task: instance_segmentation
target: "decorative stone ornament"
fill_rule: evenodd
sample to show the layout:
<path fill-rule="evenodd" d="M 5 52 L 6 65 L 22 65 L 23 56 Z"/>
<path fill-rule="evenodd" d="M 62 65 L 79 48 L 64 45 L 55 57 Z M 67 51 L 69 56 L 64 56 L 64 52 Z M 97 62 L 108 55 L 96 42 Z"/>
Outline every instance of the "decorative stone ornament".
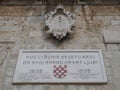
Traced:
<path fill-rule="evenodd" d="M 74 14 L 70 12 L 65 10 L 62 4 L 58 4 L 60 5 L 57 5 L 56 9 L 52 12 L 48 13 L 50 14 L 45 15 L 45 23 L 46 33 L 50 35 L 51 35 L 51 34 L 59 40 L 63 39 L 63 36 L 64 38 L 67 34 L 71 34 L 72 32 L 72 28 L 74 27 L 75 21 L 75 14 Z"/>

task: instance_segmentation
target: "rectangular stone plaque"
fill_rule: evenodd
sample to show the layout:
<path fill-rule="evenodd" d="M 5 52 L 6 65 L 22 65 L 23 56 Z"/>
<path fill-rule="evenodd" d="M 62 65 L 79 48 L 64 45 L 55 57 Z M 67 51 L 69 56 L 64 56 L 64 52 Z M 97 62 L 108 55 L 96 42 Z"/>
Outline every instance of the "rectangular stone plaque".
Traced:
<path fill-rule="evenodd" d="M 87 51 L 65 51 L 41 51 L 21 50 L 19 56 L 19 57 L 16 68 L 15 73 L 13 80 L 13 83 L 107 83 L 107 79 L 104 65 L 102 56 L 101 51 L 97 50 Z"/>

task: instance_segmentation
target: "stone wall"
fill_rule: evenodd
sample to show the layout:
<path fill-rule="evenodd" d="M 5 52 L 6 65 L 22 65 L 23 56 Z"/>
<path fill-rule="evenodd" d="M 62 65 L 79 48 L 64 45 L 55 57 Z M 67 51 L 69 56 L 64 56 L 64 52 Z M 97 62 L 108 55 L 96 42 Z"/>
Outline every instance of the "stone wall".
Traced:
<path fill-rule="evenodd" d="M 120 7 L 118 6 L 80 6 L 78 5 L 71 8 L 66 6 L 65 8 L 72 11 L 73 12 L 77 15 L 76 19 L 76 23 L 73 36 L 70 37 L 60 42 L 56 40 L 51 39 L 47 37 L 44 31 L 44 20 L 43 15 L 44 15 L 46 11 L 46 7 L 44 6 L 0 6 L 0 90 L 120 90 L 120 42 L 115 43 L 111 41 L 110 43 L 105 41 L 104 35 L 108 36 L 106 35 L 108 34 L 103 34 L 103 31 L 115 31 L 120 32 Z M 98 49 L 102 50 L 104 60 L 108 79 L 108 84 L 104 84 L 100 85 L 96 84 L 92 85 L 68 84 L 67 85 L 61 84 L 58 85 L 54 84 L 50 85 L 46 84 L 36 84 L 18 85 L 14 85 L 12 84 L 12 80 L 18 58 L 19 50 L 22 50 L 20 49 L 31 50 L 38 49 L 43 50 L 50 49 L 54 50 L 63 49 L 61 50 L 70 49 L 78 50 L 85 49 L 85 50 L 92 49 Z M 111 37 L 113 37 L 114 38 L 115 37 L 111 35 Z M 117 37 L 115 40 L 118 39 Z"/>

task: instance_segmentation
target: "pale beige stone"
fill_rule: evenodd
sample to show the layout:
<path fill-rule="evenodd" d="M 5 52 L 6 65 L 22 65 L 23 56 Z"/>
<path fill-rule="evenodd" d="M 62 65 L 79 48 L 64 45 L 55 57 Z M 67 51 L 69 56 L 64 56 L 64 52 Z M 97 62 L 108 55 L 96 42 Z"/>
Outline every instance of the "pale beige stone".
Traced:
<path fill-rule="evenodd" d="M 72 86 L 68 86 L 68 90 L 77 90 L 77 87 L 74 85 L 70 85 Z"/>
<path fill-rule="evenodd" d="M 6 55 L 6 51 L 0 51 L 0 66 L 2 66 L 3 62 L 4 59 Z"/>
<path fill-rule="evenodd" d="M 16 25 L 1 25 L 0 27 L 0 31 L 4 31 L 3 30 L 7 31 L 11 31 L 22 30 L 22 26 Z"/>
<path fill-rule="evenodd" d="M 15 74 L 13 73 L 15 69 L 11 67 L 10 67 L 7 69 L 6 76 L 11 77 Z"/>
<path fill-rule="evenodd" d="M 4 6 L 1 6 L 0 9 L 0 15 L 7 16 L 34 16 L 38 15 L 37 16 L 42 15 L 46 12 L 45 11 L 46 6 L 17 6 L 11 7 L 13 6 L 6 6 L 8 7 Z"/>
<path fill-rule="evenodd" d="M 104 30 L 103 32 L 105 43 L 120 43 L 120 31 L 116 30 L 110 31 Z"/>
<path fill-rule="evenodd" d="M 115 15 L 117 16 L 107 15 L 105 16 L 104 17 L 105 21 L 107 20 L 111 21 L 109 20 L 120 20 L 120 16 Z"/>
<path fill-rule="evenodd" d="M 114 44 L 107 44 L 107 50 L 114 51 L 118 51 L 119 49 L 118 45 Z"/>
<path fill-rule="evenodd" d="M 114 83 L 117 90 L 119 90 L 120 88 L 120 68 L 119 70 L 120 66 L 120 52 L 116 52 L 112 53 L 112 59 L 111 57 L 112 60 L 111 61 L 113 69 L 114 77 Z"/>
<path fill-rule="evenodd" d="M 111 23 L 111 25 L 118 25 L 119 27 L 120 23 L 120 20 L 112 20 Z"/>
<path fill-rule="evenodd" d="M 35 90 L 43 90 L 43 86 L 41 85 L 36 85 L 32 88 Z"/>
<path fill-rule="evenodd" d="M 20 52 L 19 56 L 23 56 L 19 58 L 17 64 L 13 80 L 13 83 L 31 83 L 107 83 L 107 80 L 104 65 L 102 60 L 102 56 L 100 51 L 70 51 L 65 51 L 65 49 L 63 53 L 63 51 L 51 51 L 51 49 L 49 53 L 49 51 L 39 51 L 33 50 L 35 51 L 20 51 Z M 33 61 L 37 62 L 38 58 L 30 58 L 32 56 L 38 57 L 39 56 L 43 56 L 47 55 L 48 57 L 54 54 L 56 57 L 56 55 L 60 57 L 63 56 L 67 56 L 66 60 L 69 61 L 68 55 L 69 56 L 75 56 L 80 55 L 82 57 L 81 60 L 77 58 L 75 59 L 69 59 L 73 62 L 75 60 L 81 61 L 82 63 L 82 67 L 80 67 L 80 64 L 76 63 L 72 64 L 72 65 L 75 68 L 71 69 L 70 67 L 72 66 L 70 64 L 67 64 L 66 62 L 67 68 L 69 75 L 67 75 L 67 77 L 62 78 L 62 81 L 58 79 L 55 78 L 57 77 L 53 77 L 53 73 L 50 72 L 53 72 L 53 66 L 56 64 L 63 65 L 60 63 L 51 63 L 51 65 L 44 64 L 46 60 L 46 59 L 42 58 L 38 60 L 43 64 L 37 63 L 33 65 L 32 63 L 32 67 L 33 69 L 37 68 L 38 65 L 41 65 L 41 73 L 40 71 L 38 75 L 38 72 L 34 73 L 36 72 L 31 73 L 30 71 L 31 69 L 31 64 L 23 63 L 29 60 L 30 62 L 34 62 L 31 60 L 35 60 Z M 72 72 L 76 73 L 80 72 L 77 70 L 81 70 L 77 68 L 81 68 L 83 70 L 88 66 L 85 65 L 89 65 L 89 68 L 91 72 L 91 74 L 96 74 L 91 76 L 96 78 L 94 79 L 89 77 L 89 79 L 87 75 L 88 74 L 84 74 L 87 78 L 85 79 L 81 79 L 81 77 L 76 78 L 72 78 L 75 77 Z M 91 59 L 89 56 L 93 56 L 96 63 L 95 66 L 93 65 L 95 64 L 89 64 L 86 62 L 90 61 L 94 59 L 93 58 Z M 53 61 L 59 61 L 65 63 L 61 58 L 54 58 Z M 44 74 L 46 77 L 50 76 L 51 78 L 45 78 L 42 76 L 40 76 Z M 82 56 L 87 56 L 88 54 L 89 59 L 86 59 Z M 47 59 L 48 61 L 48 62 L 52 59 Z M 84 60 L 88 60 L 89 61 L 85 62 L 84 61 Z M 92 68 L 95 67 L 94 71 L 91 71 L 94 69 Z M 48 73 L 46 74 L 42 73 L 44 72 Z M 81 76 L 82 74 L 79 73 Z M 48 67 L 49 69 L 49 70 L 47 69 Z M 50 66 L 53 65 L 52 67 Z M 8 74 L 9 76 L 9 71 Z M 74 52 L 74 54 L 72 53 Z M 26 58 L 27 56 L 28 58 Z M 98 74 L 99 72 L 99 76 Z M 34 74 L 34 78 L 33 76 Z M 101 63 L 98 63 L 99 62 Z"/>
<path fill-rule="evenodd" d="M 25 85 L 21 86 L 19 90 L 33 90 L 33 86 L 31 85 Z"/>
<path fill-rule="evenodd" d="M 10 42 L 10 43 L 15 42 L 16 31 L 0 31 L 0 41 L 1 43 Z"/>
<path fill-rule="evenodd" d="M 41 37 L 42 36 L 42 32 L 40 31 L 31 31 L 29 35 L 31 37 Z"/>
<path fill-rule="evenodd" d="M 104 19 L 107 20 L 112 20 L 113 18 L 113 16 L 109 16 L 108 15 L 104 16 Z"/>
<path fill-rule="evenodd" d="M 0 42 L 0 65 L 4 62 L 1 60 L 5 60 L 2 68 L 0 67 L 2 70 L 0 73 L 0 90 L 52 90 L 102 90 L 120 90 L 120 72 L 119 68 L 120 60 L 120 53 L 119 55 L 120 49 L 120 43 L 119 46 L 119 51 L 116 43 L 112 44 L 104 44 L 104 42 L 100 43 L 98 37 L 103 39 L 103 36 L 99 33 L 103 30 L 110 30 L 114 32 L 114 30 L 116 30 L 120 31 L 120 26 L 118 23 L 120 19 L 120 7 L 116 6 L 86 6 L 86 7 L 79 5 L 74 5 L 73 10 L 77 16 L 76 21 L 76 27 L 74 37 L 73 37 L 69 39 L 65 39 L 64 41 L 60 42 L 57 41 L 52 39 L 46 38 L 45 39 L 46 35 L 42 33 L 43 24 L 40 22 L 44 23 L 44 18 L 40 16 L 44 14 L 46 10 L 46 6 L 0 6 L 0 30 L 14 30 L 21 33 L 17 33 L 16 42 L 17 43 L 11 43 L 9 44 Z M 54 84 L 50 85 L 45 84 L 45 85 L 41 84 L 37 85 L 12 85 L 12 81 L 14 70 L 12 69 L 15 69 L 18 56 L 18 51 L 21 49 L 51 49 L 63 49 L 61 50 L 68 49 L 78 49 L 76 50 L 85 49 L 99 49 L 103 50 L 103 59 L 105 63 L 108 80 L 108 84 L 104 85 L 74 85 L 70 84 L 64 85 L 63 83 L 63 86 Z M 0 32 L 0 40 L 4 38 L 6 38 L 6 34 L 3 34 L 3 36 L 1 36 L 2 33 Z M 113 32 L 109 39 L 107 40 L 112 40 L 111 37 L 116 37 L 116 35 L 113 35 Z M 118 38 L 114 40 L 120 40 L 120 38 Z M 34 31 L 38 31 L 35 34 Z M 9 55 L 5 54 L 7 52 Z M 86 23 L 89 22 L 89 24 Z M 29 34 L 32 33 L 31 35 Z M 12 57 L 14 58 L 9 58 Z"/>
<path fill-rule="evenodd" d="M 91 49 L 97 49 L 102 50 L 106 50 L 106 48 L 104 44 L 103 44 L 97 43 L 99 44 L 93 44 L 91 47 Z"/>
<path fill-rule="evenodd" d="M 120 44 L 118 46 L 119 48 L 119 52 L 120 50 Z"/>
<path fill-rule="evenodd" d="M 2 75 L 1 65 L 0 68 L 0 88 L 2 88 L 2 79 L 3 73 Z"/>
<path fill-rule="evenodd" d="M 94 16 L 93 19 L 96 20 L 105 20 L 104 16 Z"/>
<path fill-rule="evenodd" d="M 107 26 L 107 28 L 109 31 L 113 31 L 117 30 L 120 31 L 120 25 L 111 25 Z"/>

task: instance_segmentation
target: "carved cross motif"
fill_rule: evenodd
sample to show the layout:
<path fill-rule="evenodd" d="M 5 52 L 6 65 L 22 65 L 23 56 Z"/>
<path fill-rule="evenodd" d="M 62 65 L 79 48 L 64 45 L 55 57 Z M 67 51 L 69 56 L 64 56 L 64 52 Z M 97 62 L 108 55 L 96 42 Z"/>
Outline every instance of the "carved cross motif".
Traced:
<path fill-rule="evenodd" d="M 46 33 L 51 34 L 59 40 L 60 40 L 67 35 L 67 33 L 71 34 L 72 32 L 72 28 L 74 25 L 75 21 L 74 18 L 75 20 L 75 15 L 74 14 L 70 12 L 65 10 L 62 4 L 59 4 L 54 11 L 49 13 L 50 14 L 45 15 L 45 27 L 47 27 Z"/>

